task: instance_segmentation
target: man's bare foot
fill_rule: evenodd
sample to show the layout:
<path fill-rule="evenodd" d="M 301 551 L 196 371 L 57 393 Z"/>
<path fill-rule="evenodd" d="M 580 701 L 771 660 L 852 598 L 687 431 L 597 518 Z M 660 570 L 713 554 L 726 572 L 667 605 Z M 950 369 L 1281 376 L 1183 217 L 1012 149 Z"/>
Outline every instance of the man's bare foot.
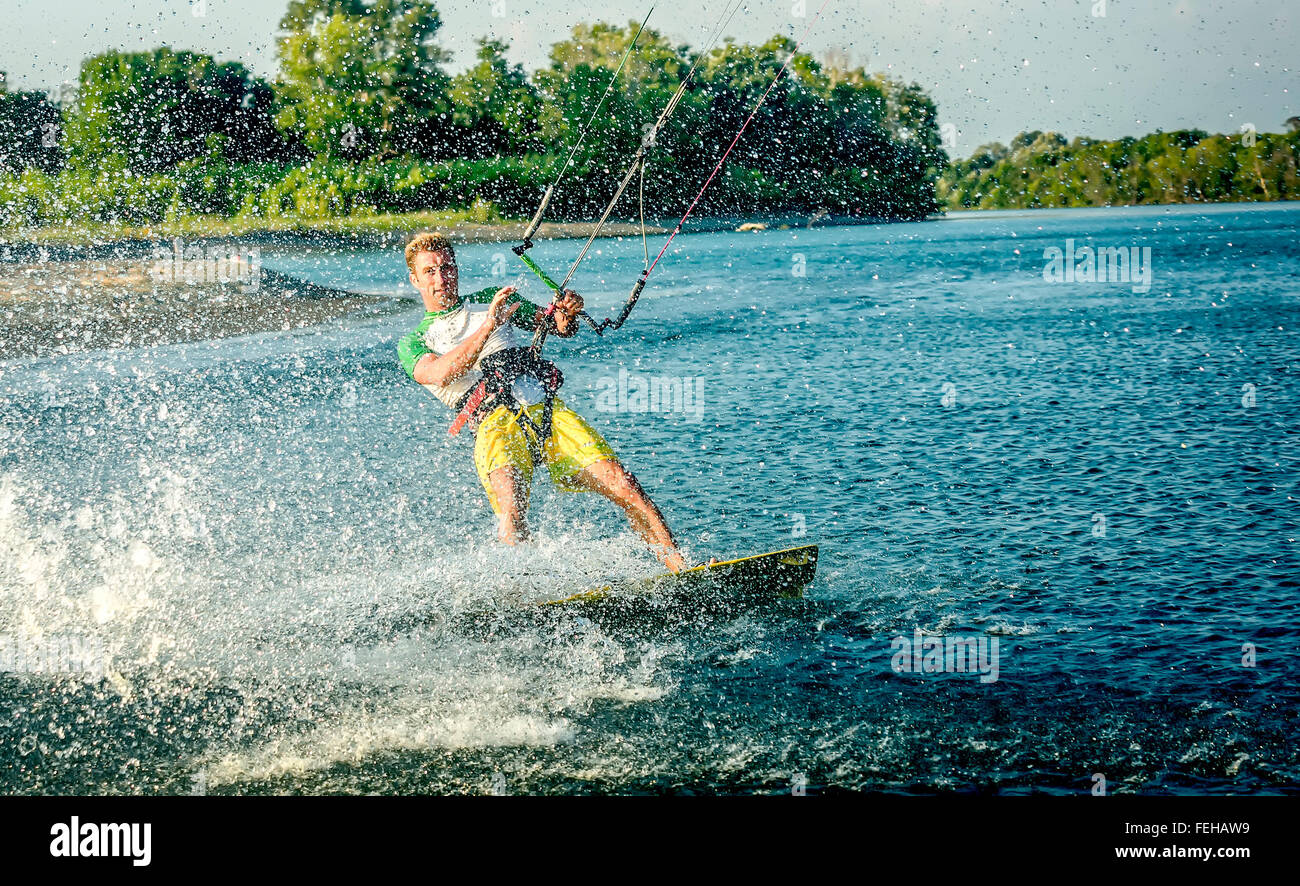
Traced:
<path fill-rule="evenodd" d="M 684 558 L 677 549 L 668 549 L 658 546 L 652 546 L 655 553 L 670 572 L 677 573 L 686 569 L 701 566 L 710 566 L 719 562 L 718 557 L 710 557 L 705 563 L 697 563 L 692 566 L 688 566 Z"/>

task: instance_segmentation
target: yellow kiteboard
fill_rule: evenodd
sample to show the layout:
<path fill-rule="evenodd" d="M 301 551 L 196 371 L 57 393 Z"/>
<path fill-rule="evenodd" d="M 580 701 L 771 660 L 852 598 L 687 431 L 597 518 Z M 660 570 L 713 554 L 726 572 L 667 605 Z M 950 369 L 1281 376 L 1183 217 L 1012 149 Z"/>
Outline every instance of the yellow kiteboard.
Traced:
<path fill-rule="evenodd" d="M 818 545 L 808 545 L 789 549 L 699 566 L 676 573 L 664 573 L 644 578 L 619 582 L 538 604 L 545 607 L 589 615 L 637 618 L 658 614 L 688 617 L 692 615 L 729 616 L 782 599 L 799 598 L 814 578 L 818 554 Z"/>

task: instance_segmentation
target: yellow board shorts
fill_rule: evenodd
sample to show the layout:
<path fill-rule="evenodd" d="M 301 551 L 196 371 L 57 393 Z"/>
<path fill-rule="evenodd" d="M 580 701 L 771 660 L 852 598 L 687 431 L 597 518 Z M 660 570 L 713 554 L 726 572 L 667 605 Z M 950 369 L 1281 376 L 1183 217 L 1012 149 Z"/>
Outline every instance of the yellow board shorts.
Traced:
<path fill-rule="evenodd" d="M 552 433 L 543 446 L 542 456 L 555 487 L 563 491 L 587 491 L 572 481 L 573 475 L 597 461 L 617 459 L 612 448 L 599 433 L 579 415 L 565 406 L 562 400 L 555 398 L 552 416 Z M 518 412 L 499 405 L 480 423 L 476 437 L 474 459 L 477 472 L 494 512 L 500 514 L 500 509 L 490 481 L 491 473 L 502 466 L 511 465 L 519 471 L 526 489 L 531 483 L 534 466 L 528 443 L 536 438 L 532 431 L 521 426 L 517 419 Z M 527 407 L 528 417 L 540 424 L 544 405 L 540 403 Z"/>

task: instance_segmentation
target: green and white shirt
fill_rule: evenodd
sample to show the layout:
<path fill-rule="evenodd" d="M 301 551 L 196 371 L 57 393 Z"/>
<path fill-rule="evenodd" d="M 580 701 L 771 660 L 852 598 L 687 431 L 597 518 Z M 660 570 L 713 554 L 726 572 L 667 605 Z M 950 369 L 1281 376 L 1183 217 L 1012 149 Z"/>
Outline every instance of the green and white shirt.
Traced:
<path fill-rule="evenodd" d="M 448 310 L 427 312 L 417 327 L 398 341 L 397 348 L 400 360 L 407 374 L 414 380 L 415 364 L 426 354 L 443 355 L 467 339 L 487 320 L 490 302 L 498 289 L 489 287 L 462 297 L 456 307 Z M 479 364 L 483 357 L 504 349 L 530 346 L 538 307 L 515 293 L 506 304 L 520 303 L 510 322 L 500 326 L 491 333 L 474 364 L 464 375 L 441 386 L 429 384 L 422 385 L 452 409 L 482 379 Z M 541 382 L 531 375 L 521 375 L 512 385 L 512 393 L 522 406 L 544 401 L 545 392 Z"/>

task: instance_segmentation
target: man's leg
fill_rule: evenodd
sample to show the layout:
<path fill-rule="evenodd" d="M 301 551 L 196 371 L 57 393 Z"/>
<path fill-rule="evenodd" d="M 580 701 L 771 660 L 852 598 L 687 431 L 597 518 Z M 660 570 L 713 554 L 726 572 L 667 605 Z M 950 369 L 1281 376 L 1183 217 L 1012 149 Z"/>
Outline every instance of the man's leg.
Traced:
<path fill-rule="evenodd" d="M 499 541 L 512 545 L 528 539 L 526 519 L 533 469 L 532 461 L 523 432 L 511 413 L 503 407 L 498 407 L 481 424 L 476 434 L 474 458 L 476 471 L 497 517 L 497 536 Z"/>
<path fill-rule="evenodd" d="M 591 464 L 572 475 L 571 481 L 582 487 L 599 493 L 623 509 L 634 529 L 646 542 L 670 571 L 677 572 L 686 564 L 661 513 L 633 475 L 614 459 L 605 459 Z"/>
<path fill-rule="evenodd" d="M 497 507 L 498 531 L 498 540 L 509 545 L 528 540 L 529 535 L 526 520 L 530 488 L 529 483 L 516 468 L 510 465 L 505 465 L 490 472 L 490 479 Z"/>

